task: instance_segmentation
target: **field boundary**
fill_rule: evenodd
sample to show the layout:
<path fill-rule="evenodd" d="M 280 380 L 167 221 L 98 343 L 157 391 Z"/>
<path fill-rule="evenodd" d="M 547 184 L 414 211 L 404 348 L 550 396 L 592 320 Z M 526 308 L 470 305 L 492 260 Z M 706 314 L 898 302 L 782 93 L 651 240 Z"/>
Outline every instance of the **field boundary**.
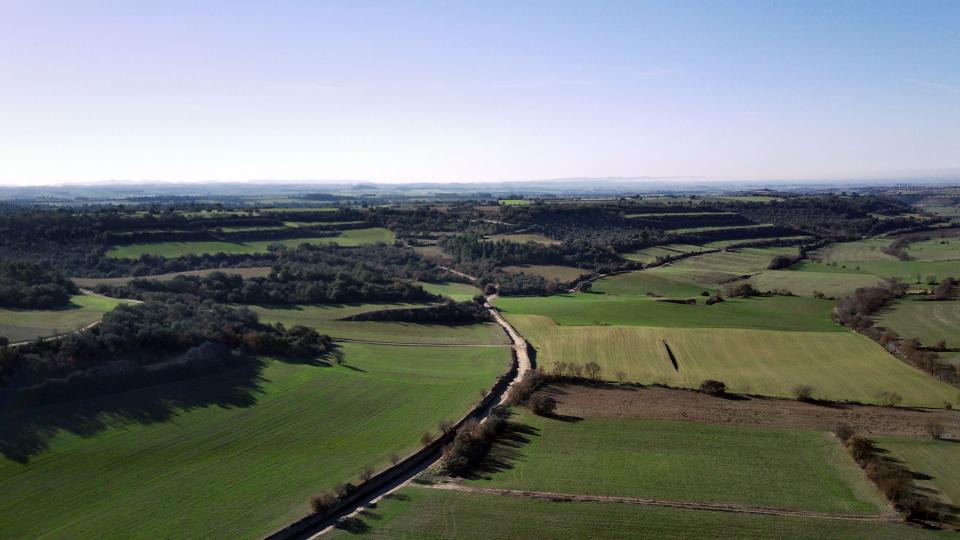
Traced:
<path fill-rule="evenodd" d="M 718 512 L 812 518 L 853 521 L 882 522 L 902 522 L 903 518 L 898 514 L 888 513 L 870 514 L 836 513 L 776 508 L 724 503 L 713 503 L 633 497 L 591 495 L 496 488 L 487 488 L 467 486 L 460 484 L 424 484 L 425 488 L 506 496 L 535 498 L 558 502 L 603 502 L 663 507 Z"/>

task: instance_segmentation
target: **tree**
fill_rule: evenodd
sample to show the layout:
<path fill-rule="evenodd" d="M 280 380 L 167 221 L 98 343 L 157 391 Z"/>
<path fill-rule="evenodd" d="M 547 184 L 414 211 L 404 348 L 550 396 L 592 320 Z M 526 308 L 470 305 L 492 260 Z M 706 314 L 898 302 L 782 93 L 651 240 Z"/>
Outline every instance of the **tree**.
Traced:
<path fill-rule="evenodd" d="M 601 366 L 594 362 L 588 362 L 584 368 L 586 372 L 588 377 L 592 380 L 597 380 L 601 371 Z"/>
<path fill-rule="evenodd" d="M 358 477 L 361 482 L 365 482 L 369 480 L 372 476 L 374 471 L 370 466 L 366 466 L 361 469 L 358 475 Z"/>
<path fill-rule="evenodd" d="M 881 391 L 876 394 L 877 401 L 881 406 L 890 407 L 896 406 L 898 404 L 903 400 L 902 396 L 901 396 L 895 392 L 889 391 Z"/>
<path fill-rule="evenodd" d="M 592 282 L 588 281 L 580 281 L 576 286 L 576 290 L 584 293 L 589 292 L 592 288 Z"/>
<path fill-rule="evenodd" d="M 312 511 L 317 514 L 324 514 L 338 502 L 338 496 L 334 492 L 326 491 L 313 496 L 310 502 Z"/>
<path fill-rule="evenodd" d="M 556 399 L 541 391 L 533 393 L 528 400 L 528 407 L 536 414 L 542 416 L 549 416 L 555 413 L 557 404 Z"/>
<path fill-rule="evenodd" d="M 934 421 L 930 421 L 925 424 L 925 429 L 932 439 L 938 440 L 942 438 L 944 433 L 944 426 L 940 423 Z"/>
<path fill-rule="evenodd" d="M 792 391 L 797 400 L 802 401 L 811 401 L 813 391 L 813 387 L 809 385 L 801 384 L 793 387 Z"/>
<path fill-rule="evenodd" d="M 842 423 L 834 426 L 833 432 L 842 442 L 847 443 L 848 440 L 855 435 L 855 431 L 851 426 L 847 424 Z"/>
<path fill-rule="evenodd" d="M 705 393 L 712 395 L 722 395 L 726 393 L 726 387 L 725 383 L 715 380 L 704 380 L 700 386 L 700 390 Z"/>
<path fill-rule="evenodd" d="M 622 370 L 618 370 L 615 375 L 617 379 L 618 382 L 622 384 L 626 379 L 626 373 Z"/>
<path fill-rule="evenodd" d="M 424 432 L 421 437 L 420 440 L 421 444 L 425 446 L 431 444 L 434 440 L 434 439 L 433 435 L 429 432 Z"/>

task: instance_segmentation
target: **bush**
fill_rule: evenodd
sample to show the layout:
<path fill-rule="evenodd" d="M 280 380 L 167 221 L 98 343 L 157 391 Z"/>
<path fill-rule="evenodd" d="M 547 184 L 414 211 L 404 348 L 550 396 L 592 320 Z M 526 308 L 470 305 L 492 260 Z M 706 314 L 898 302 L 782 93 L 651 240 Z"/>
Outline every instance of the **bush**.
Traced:
<path fill-rule="evenodd" d="M 392 465 L 396 465 L 401 460 L 400 456 L 395 453 L 393 453 L 389 456 L 389 460 Z"/>
<path fill-rule="evenodd" d="M 851 436 L 847 442 L 847 448 L 853 459 L 862 465 L 869 459 L 872 458 L 875 452 L 875 446 L 868 440 L 858 436 Z"/>
<path fill-rule="evenodd" d="M 834 426 L 833 432 L 837 438 L 846 444 L 855 434 L 854 430 L 851 426 L 847 424 L 842 423 Z"/>
<path fill-rule="evenodd" d="M 890 391 L 881 391 L 876 396 L 878 404 L 885 407 L 891 407 L 895 406 L 900 403 L 904 399 L 900 395 L 894 392 Z"/>
<path fill-rule="evenodd" d="M 700 391 L 712 395 L 724 395 L 726 392 L 726 386 L 723 382 L 715 380 L 704 380 L 700 386 Z"/>
<path fill-rule="evenodd" d="M 797 400 L 806 402 L 812 400 L 813 387 L 809 385 L 797 385 L 792 388 L 792 392 Z"/>
<path fill-rule="evenodd" d="M 371 467 L 367 466 L 362 468 L 358 475 L 358 477 L 361 482 L 365 482 L 369 480 L 372 476 L 374 471 Z"/>
<path fill-rule="evenodd" d="M 425 446 L 430 444 L 435 440 L 433 435 L 429 432 L 424 432 L 421 437 L 420 440 L 421 444 Z"/>
<path fill-rule="evenodd" d="M 356 491 L 356 486 L 353 484 L 348 482 L 346 483 L 341 483 L 336 486 L 334 490 L 338 498 L 342 499 L 350 495 Z"/>
<path fill-rule="evenodd" d="M 728 285 L 724 288 L 724 296 L 732 298 L 756 296 L 760 294 L 750 283 L 740 283 Z"/>
<path fill-rule="evenodd" d="M 311 497 L 310 504 L 312 511 L 317 514 L 324 514 L 338 502 L 338 497 L 335 493 L 327 491 L 318 494 Z"/>
<path fill-rule="evenodd" d="M 556 400 L 552 397 L 543 392 L 536 392 L 529 397 L 528 404 L 529 409 L 536 414 L 542 416 L 549 416 L 555 413 L 557 404 Z"/>
<path fill-rule="evenodd" d="M 942 438 L 944 433 L 944 426 L 937 422 L 931 421 L 926 423 L 925 427 L 927 432 L 932 439 L 938 440 Z"/>
<path fill-rule="evenodd" d="M 453 425 L 452 421 L 446 420 L 442 420 L 437 424 L 438 429 L 442 434 L 446 434 L 452 429 Z"/>

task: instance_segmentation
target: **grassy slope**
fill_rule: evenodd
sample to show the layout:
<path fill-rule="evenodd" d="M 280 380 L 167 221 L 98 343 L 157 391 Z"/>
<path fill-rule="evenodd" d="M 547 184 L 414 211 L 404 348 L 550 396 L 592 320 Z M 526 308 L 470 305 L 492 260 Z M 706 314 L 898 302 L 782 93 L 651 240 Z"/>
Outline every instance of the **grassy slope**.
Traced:
<path fill-rule="evenodd" d="M 809 261 L 805 261 L 792 268 L 793 271 L 806 272 L 829 272 L 871 274 L 885 278 L 897 278 L 909 283 L 925 283 L 931 277 L 938 281 L 946 277 L 960 276 L 960 260 L 946 261 L 931 261 L 912 260 L 908 261 L 868 261 L 838 262 L 834 265 Z"/>
<path fill-rule="evenodd" d="M 567 282 L 575 280 L 584 275 L 590 274 L 590 271 L 570 266 L 554 265 L 519 265 L 502 267 L 505 272 L 521 272 L 527 274 L 538 275 L 549 280 L 557 280 L 563 282 Z"/>
<path fill-rule="evenodd" d="M 869 338 L 849 332 L 784 332 L 740 329 L 668 328 L 620 326 L 586 327 L 557 326 L 545 316 L 506 314 L 508 318 L 538 351 L 536 360 L 548 369 L 557 361 L 584 363 L 592 360 L 601 365 L 605 379 L 613 380 L 618 371 L 624 371 L 627 379 L 643 383 L 659 383 L 685 387 L 697 387 L 704 379 L 719 379 L 735 391 L 778 396 L 791 396 L 794 385 L 807 384 L 814 386 L 814 397 L 872 403 L 880 391 L 895 391 L 904 397 L 904 405 L 942 406 L 943 401 L 956 401 L 957 389 L 908 366 L 891 356 Z M 675 370 L 663 346 L 665 339 L 679 362 L 679 371 Z"/>
<path fill-rule="evenodd" d="M 280 322 L 288 326 L 303 325 L 338 338 L 359 339 L 407 343 L 452 344 L 507 344 L 509 341 L 502 329 L 494 323 L 454 326 L 419 324 L 390 322 L 342 321 L 337 319 L 360 313 L 377 310 L 421 307 L 428 304 L 351 304 L 332 306 L 301 306 L 290 308 L 277 308 L 257 306 L 249 306 L 252 310 L 258 313 L 262 321 L 271 323 Z"/>
<path fill-rule="evenodd" d="M 876 319 L 877 325 L 893 329 L 901 336 L 919 338 L 923 345 L 931 346 L 941 340 L 945 340 L 948 347 L 960 347 L 960 301 L 955 300 L 947 301 L 920 301 L 905 299 L 894 302 L 890 307 L 883 310 Z"/>
<path fill-rule="evenodd" d="M 515 448 L 517 455 L 509 460 L 513 467 L 493 474 L 487 479 L 471 481 L 472 485 L 513 489 L 737 504 L 830 512 L 876 513 L 883 509 L 883 502 L 838 441 L 824 433 L 743 428 L 682 422 L 650 421 L 607 418 L 588 418 L 575 422 L 544 418 L 522 412 L 516 420 L 537 430 L 528 443 Z"/>
<path fill-rule="evenodd" d="M 125 303 L 126 301 L 97 296 L 77 295 L 71 298 L 71 304 L 64 308 L 45 310 L 25 310 L 0 308 L 0 336 L 6 337 L 12 342 L 31 340 L 40 337 L 46 337 L 73 331 L 95 322 L 117 305 Z"/>
<path fill-rule="evenodd" d="M 464 301 L 471 300 L 474 296 L 483 294 L 481 290 L 473 285 L 453 282 L 437 283 L 418 282 L 424 289 L 431 293 L 445 296 L 458 301 Z"/>
<path fill-rule="evenodd" d="M 935 238 L 930 240 L 909 244 L 906 251 L 910 257 L 915 259 L 932 261 L 955 260 L 960 259 L 960 239 L 954 238 Z"/>
<path fill-rule="evenodd" d="M 787 290 L 797 295 L 804 296 L 812 296 L 818 291 L 830 297 L 838 298 L 852 294 L 857 288 L 874 286 L 882 282 L 880 277 L 868 274 L 848 273 L 816 272 L 798 272 L 787 270 L 771 271 L 767 270 L 749 279 L 754 287 L 762 291 L 777 290 Z"/>
<path fill-rule="evenodd" d="M 675 509 L 611 503 L 569 503 L 481 494 L 443 491 L 421 487 L 408 487 L 382 501 L 376 509 L 365 512 L 362 526 L 372 538 L 442 538 L 511 540 L 518 538 L 549 538 L 557 540 L 578 540 L 586 538 L 626 539 L 645 538 L 670 539 L 704 538 L 823 539 L 847 539 L 908 540 L 926 538 L 949 538 L 949 533 L 936 533 L 899 524 L 840 521 L 808 518 L 791 518 Z M 333 532 L 333 539 L 354 538 L 353 534 L 342 530 Z"/>
<path fill-rule="evenodd" d="M 391 453 L 405 454 L 417 448 L 422 432 L 435 429 L 438 420 L 458 418 L 508 365 L 509 353 L 499 349 L 430 349 L 345 345 L 348 366 L 322 367 L 269 362 L 259 382 L 262 390 L 252 395 L 257 404 L 245 407 L 215 406 L 176 410 L 170 421 L 139 424 L 121 414 L 98 415 L 93 422 L 104 424 L 105 430 L 88 437 L 60 432 L 47 451 L 24 465 L 4 459 L 0 462 L 0 537 L 70 538 L 259 537 L 305 514 L 309 495 L 354 477 L 362 466 L 384 467 Z M 170 402 L 175 393 L 206 396 L 221 384 L 208 379 L 137 392 L 114 400 L 111 405 L 125 411 L 122 400 Z M 76 415 L 88 402 L 63 405 Z M 45 413 L 59 416 L 57 406 Z"/>
<path fill-rule="evenodd" d="M 645 297 L 589 293 L 574 293 L 547 297 L 501 297 L 496 300 L 496 305 L 508 314 L 532 314 L 551 318 L 560 325 L 629 325 L 686 328 L 736 328 L 770 330 L 788 330 L 818 332 L 845 332 L 843 328 L 829 321 L 829 314 L 834 305 L 834 301 L 809 298 L 775 296 L 758 298 L 732 299 L 710 306 L 699 303 L 695 305 L 684 305 L 662 302 Z M 701 301 L 703 297 L 690 295 Z"/>
<path fill-rule="evenodd" d="M 701 246 L 682 244 L 669 244 L 665 245 L 652 247 L 624 254 L 623 257 L 628 260 L 639 262 L 647 264 L 655 262 L 658 257 L 676 256 L 682 254 L 699 252 L 706 249 Z"/>
<path fill-rule="evenodd" d="M 940 441 L 928 439 L 893 438 L 883 438 L 876 441 L 879 447 L 890 452 L 891 456 L 904 462 L 906 467 L 912 471 L 930 477 L 916 480 L 918 486 L 935 490 L 952 504 L 960 506 L 960 445 L 955 441 Z"/>
<path fill-rule="evenodd" d="M 866 261 L 896 261 L 897 257 L 884 253 L 882 250 L 890 245 L 894 240 L 878 238 L 856 241 L 831 244 L 812 253 L 810 257 L 827 262 Z"/>
<path fill-rule="evenodd" d="M 337 236 L 314 238 L 309 237 L 277 240 L 252 241 L 244 243 L 213 241 L 163 242 L 134 244 L 115 246 L 106 253 L 109 258 L 138 258 L 144 254 L 156 255 L 168 258 L 173 258 L 188 255 L 201 255 L 206 253 L 249 254 L 265 252 L 271 244 L 281 244 L 288 247 L 296 247 L 302 244 L 335 244 L 343 246 L 355 246 L 368 243 L 384 242 L 392 243 L 396 237 L 393 232 L 383 228 L 348 229 Z"/>

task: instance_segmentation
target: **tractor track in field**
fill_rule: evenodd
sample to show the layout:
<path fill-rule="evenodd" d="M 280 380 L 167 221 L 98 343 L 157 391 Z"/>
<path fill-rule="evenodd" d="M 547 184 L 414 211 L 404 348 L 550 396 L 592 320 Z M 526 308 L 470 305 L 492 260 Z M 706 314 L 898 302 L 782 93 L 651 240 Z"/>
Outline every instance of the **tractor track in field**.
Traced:
<path fill-rule="evenodd" d="M 641 505 L 705 511 L 810 518 L 868 522 L 903 522 L 901 515 L 891 513 L 865 514 L 822 512 L 753 506 L 738 504 L 697 502 L 634 497 L 591 495 L 496 488 L 471 487 L 460 484 L 445 483 L 447 484 L 424 484 L 425 488 L 495 495 L 534 498 L 557 502 L 599 502 Z"/>
<path fill-rule="evenodd" d="M 310 515 L 291 525 L 267 536 L 267 540 L 307 539 L 318 538 L 334 529 L 341 521 L 359 517 L 361 513 L 373 507 L 385 497 L 408 485 L 416 476 L 438 463 L 442 456 L 442 445 L 434 444 L 431 449 L 425 452 L 420 451 L 375 476 L 383 479 L 375 485 L 365 489 L 361 484 L 356 495 L 349 505 L 339 509 L 326 516 Z M 484 306 L 510 338 L 515 355 L 514 376 L 506 386 L 502 386 L 502 381 L 493 389 L 499 392 L 487 407 L 479 404 L 463 417 L 481 419 L 486 417 L 494 406 L 505 403 L 517 382 L 533 367 L 526 341 L 500 313 L 491 303 L 497 296 L 489 295 Z M 425 346 L 421 344 L 404 344 L 408 346 Z M 463 345 L 444 345 L 457 348 Z"/>

